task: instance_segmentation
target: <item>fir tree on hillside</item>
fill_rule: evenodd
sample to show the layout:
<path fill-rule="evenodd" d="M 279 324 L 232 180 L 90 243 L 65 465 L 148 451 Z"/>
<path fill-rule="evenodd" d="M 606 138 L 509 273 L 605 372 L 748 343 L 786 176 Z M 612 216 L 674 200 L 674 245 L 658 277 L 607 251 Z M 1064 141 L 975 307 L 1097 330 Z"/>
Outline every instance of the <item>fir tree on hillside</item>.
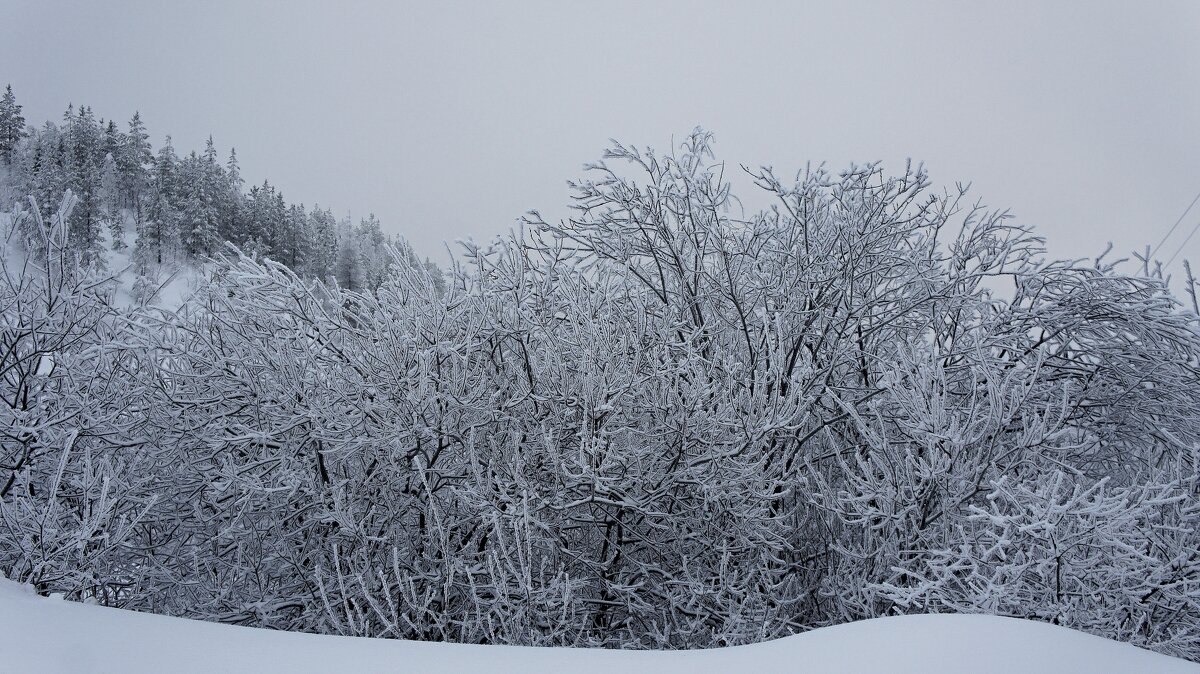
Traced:
<path fill-rule="evenodd" d="M 148 133 L 139 113 L 135 112 L 128 126 L 129 130 L 119 141 L 119 151 L 116 155 L 121 181 L 122 198 L 124 206 L 132 210 L 137 224 L 142 222 L 144 201 L 150 188 L 150 169 L 153 164 L 154 156 Z"/>
<path fill-rule="evenodd" d="M 16 101 L 11 85 L 7 85 L 3 97 L 0 97 L 0 160 L 5 164 L 11 164 L 13 152 L 17 144 L 25 134 L 25 120 L 21 113 L 23 108 Z"/>

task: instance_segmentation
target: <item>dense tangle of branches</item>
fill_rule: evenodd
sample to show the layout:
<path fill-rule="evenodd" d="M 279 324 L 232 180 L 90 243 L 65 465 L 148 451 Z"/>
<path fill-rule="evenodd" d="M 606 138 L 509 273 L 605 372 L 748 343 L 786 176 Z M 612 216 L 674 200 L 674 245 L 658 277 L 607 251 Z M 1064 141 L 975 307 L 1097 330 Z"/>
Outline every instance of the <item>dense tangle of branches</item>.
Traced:
<path fill-rule="evenodd" d="M 1200 487 L 1198 477 L 1200 338 L 1196 314 L 1180 306 L 1155 274 L 1124 275 L 1105 262 L 1047 262 L 1033 233 L 952 193 L 935 193 L 919 167 L 892 178 L 874 164 L 835 174 L 813 168 L 786 182 L 768 169 L 748 174 L 774 205 L 743 217 L 701 131 L 666 156 L 616 145 L 575 184 L 574 216 L 556 224 L 531 214 L 523 233 L 466 249 L 444 279 L 429 269 L 400 265 L 375 293 L 305 282 L 282 265 L 228 251 L 211 262 L 205 284 L 179 311 L 117 307 L 102 276 L 64 254 L 62 217 L 32 228 L 37 209 L 13 212 L 11 231 L 44 231 L 42 238 L 10 236 L 0 297 L 3 310 L 0 571 L 41 590 L 127 608 L 280 629 L 465 642 L 689 648 L 753 642 L 849 620 L 906 612 L 986 612 L 1045 620 L 1187 656 L 1200 658 Z"/>

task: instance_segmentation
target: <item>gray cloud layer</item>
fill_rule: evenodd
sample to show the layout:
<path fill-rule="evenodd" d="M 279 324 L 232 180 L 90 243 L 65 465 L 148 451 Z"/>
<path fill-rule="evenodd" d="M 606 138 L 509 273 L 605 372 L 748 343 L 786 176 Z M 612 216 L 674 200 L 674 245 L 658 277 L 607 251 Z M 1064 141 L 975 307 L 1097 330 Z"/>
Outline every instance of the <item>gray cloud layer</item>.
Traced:
<path fill-rule="evenodd" d="M 716 132 L 719 152 L 729 163 L 771 164 L 788 172 L 813 159 L 837 167 L 878 158 L 899 170 L 905 157 L 924 160 L 936 182 L 974 181 L 976 195 L 1039 227 L 1057 255 L 1093 255 L 1111 239 L 1122 252 L 1157 242 L 1200 188 L 1200 3 L 920 3 L 566 3 L 329 3 L 67 3 L 7 0 L 0 5 L 0 80 L 11 81 L 31 120 L 57 119 L 68 102 L 91 104 L 98 115 L 125 120 L 139 108 L 157 139 L 170 132 L 181 149 L 199 149 L 210 132 L 224 151 L 236 144 L 248 180 L 272 179 L 290 200 L 333 206 L 338 214 L 372 212 L 435 258 L 442 240 L 502 232 L 529 208 L 564 216 L 567 178 L 578 176 L 581 162 L 596 158 L 608 137 L 662 148 L 697 123 Z M 1200 218 L 1197 209 L 1165 248 L 1169 251 Z M 1200 258 L 1200 235 L 1184 252 Z"/>

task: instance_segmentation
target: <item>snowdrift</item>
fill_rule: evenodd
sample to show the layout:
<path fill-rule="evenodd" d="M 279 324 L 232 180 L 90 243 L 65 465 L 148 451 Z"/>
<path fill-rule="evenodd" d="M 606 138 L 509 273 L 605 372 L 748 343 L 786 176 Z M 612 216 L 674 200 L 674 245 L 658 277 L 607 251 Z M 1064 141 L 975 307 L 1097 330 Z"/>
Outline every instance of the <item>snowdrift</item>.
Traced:
<path fill-rule="evenodd" d="M 25 587 L 0 579 L 0 671 L 25 673 L 256 672 L 507 672 L 524 674 L 602 672 L 606 674 L 725 672 L 775 673 L 780 672 L 1013 672 L 1021 674 L 1054 673 L 1198 673 L 1200 665 L 1057 626 L 1014 619 L 974 615 L 932 615 L 885 618 L 832 627 L 757 645 L 700 651 L 675 652 L 595 650 L 462 645 L 300 634 L 216 624 L 133 612 L 40 597 Z"/>

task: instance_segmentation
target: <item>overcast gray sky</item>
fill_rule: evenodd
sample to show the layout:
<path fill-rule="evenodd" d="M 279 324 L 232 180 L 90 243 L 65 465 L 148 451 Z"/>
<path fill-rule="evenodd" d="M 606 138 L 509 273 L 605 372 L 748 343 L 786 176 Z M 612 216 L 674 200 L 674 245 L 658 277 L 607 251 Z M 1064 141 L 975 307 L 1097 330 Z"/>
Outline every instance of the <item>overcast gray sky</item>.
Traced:
<path fill-rule="evenodd" d="M 1104 3 L 917 3 L 594 2 L 590 3 L 78 2 L 0 0 L 0 85 L 10 81 L 30 121 L 58 120 L 68 102 L 91 105 L 99 116 L 125 121 L 139 109 L 158 143 L 169 132 L 180 150 L 200 149 L 211 132 L 223 154 L 236 145 L 248 181 L 272 180 L 290 200 L 364 216 L 369 210 L 436 259 L 443 240 L 501 233 L 529 208 L 565 215 L 566 179 L 580 175 L 580 164 L 598 157 L 608 138 L 662 148 L 698 124 L 716 132 L 718 155 L 732 164 L 770 164 L 788 174 L 810 160 L 834 166 L 877 159 L 899 170 L 906 156 L 925 162 L 936 184 L 973 181 L 975 194 L 1038 227 L 1059 256 L 1090 256 L 1111 239 L 1122 252 L 1157 242 L 1200 190 L 1200 2 Z M 1199 204 L 1164 248 L 1170 252 L 1200 219 Z M 1200 259 L 1200 234 L 1184 251 Z"/>

